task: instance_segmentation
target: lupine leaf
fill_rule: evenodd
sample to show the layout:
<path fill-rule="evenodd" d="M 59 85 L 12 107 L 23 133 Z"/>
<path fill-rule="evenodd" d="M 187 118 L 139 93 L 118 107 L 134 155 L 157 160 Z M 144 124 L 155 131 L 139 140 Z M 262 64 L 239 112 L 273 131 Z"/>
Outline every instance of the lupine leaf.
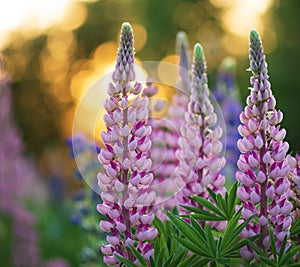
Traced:
<path fill-rule="evenodd" d="M 200 259 L 196 258 L 195 258 L 193 262 L 190 263 L 190 266 L 193 267 L 205 266 L 206 264 L 210 262 L 210 259 L 204 259 L 198 258 Z"/>
<path fill-rule="evenodd" d="M 161 267 L 163 264 L 163 258 L 164 252 L 163 250 L 159 250 L 159 252 L 157 258 L 155 258 L 155 266 L 157 267 Z"/>
<path fill-rule="evenodd" d="M 290 235 L 293 236 L 299 234 L 300 230 L 300 217 L 298 217 L 295 222 L 294 221 L 290 229 Z"/>
<path fill-rule="evenodd" d="M 242 241 L 238 242 L 234 242 L 236 241 L 234 240 L 231 242 L 233 246 L 228 246 L 222 251 L 222 255 L 220 256 L 225 256 L 225 254 L 228 258 L 231 253 L 232 252 L 236 251 L 240 249 L 246 245 L 248 244 L 246 240 L 240 239 L 242 238 L 238 235 L 237 237 Z M 260 235 L 251 236 L 253 237 L 247 238 L 249 239 L 247 240 L 252 242 L 260 237 L 262 235 L 258 234 Z"/>
<path fill-rule="evenodd" d="M 216 242 L 215 242 L 213 234 L 211 228 L 209 224 L 206 224 L 205 227 L 205 231 L 209 246 L 211 251 L 214 256 L 216 256 Z"/>
<path fill-rule="evenodd" d="M 227 218 L 229 217 L 227 204 L 226 203 L 223 197 L 219 194 L 217 194 L 216 199 L 217 197 L 217 202 L 220 203 L 219 205 L 222 209 L 224 213 Z"/>
<path fill-rule="evenodd" d="M 216 193 L 209 188 L 207 188 L 207 190 L 214 201 L 217 205 L 218 206 L 219 206 L 217 202 L 217 197 Z"/>
<path fill-rule="evenodd" d="M 176 257 L 175 258 L 170 264 L 169 267 L 177 267 L 182 260 L 183 259 L 185 258 L 188 252 L 187 250 L 186 250 L 182 252 Z"/>
<path fill-rule="evenodd" d="M 153 221 L 153 224 L 156 229 L 158 230 L 159 234 L 165 234 L 163 235 L 167 236 L 166 233 L 164 225 L 160 219 L 156 216 L 155 217 Z"/>
<path fill-rule="evenodd" d="M 154 259 L 157 259 L 158 258 L 158 254 L 160 251 L 160 244 L 158 243 L 160 243 L 162 238 L 158 239 L 157 238 L 154 244 Z"/>
<path fill-rule="evenodd" d="M 130 261 L 120 256 L 115 254 L 115 255 L 122 263 L 126 264 L 127 267 L 137 267 L 137 265 L 136 265 Z"/>
<path fill-rule="evenodd" d="M 194 196 L 190 198 L 192 199 L 202 206 L 207 208 L 209 210 L 214 212 L 222 217 L 226 217 L 216 206 L 209 201 L 205 199 L 198 196 Z"/>
<path fill-rule="evenodd" d="M 197 220 L 206 221 L 224 221 L 224 218 L 218 217 L 217 216 L 210 213 L 206 211 L 202 210 L 203 211 L 199 211 L 199 214 L 193 214 L 185 215 L 181 215 L 181 217 L 187 218 L 191 217 Z"/>
<path fill-rule="evenodd" d="M 287 239 L 287 235 L 285 235 L 284 240 L 283 238 L 282 244 L 280 248 L 279 254 L 279 258 L 280 260 L 283 255 L 284 251 L 286 247 Z"/>
<path fill-rule="evenodd" d="M 182 238 L 176 237 L 176 238 L 182 245 L 190 250 L 195 253 L 201 256 L 203 256 L 209 258 L 212 256 L 206 249 L 201 246 L 196 245 L 190 241 L 184 238 Z"/>
<path fill-rule="evenodd" d="M 186 259 L 180 263 L 179 263 L 178 267 L 183 267 L 190 266 L 190 263 L 194 260 L 196 260 L 194 259 L 200 256 L 196 255 L 192 255 L 192 256 Z"/>
<path fill-rule="evenodd" d="M 198 240 L 202 237 L 200 235 L 192 226 L 185 222 L 180 218 L 168 212 L 167 214 L 171 220 L 180 232 L 182 232 L 183 235 L 190 240 L 196 245 L 202 246 L 200 245 L 202 245 L 200 240 Z"/>
<path fill-rule="evenodd" d="M 241 208 L 233 217 L 230 221 L 229 221 L 224 234 L 223 236 L 223 240 L 221 246 L 220 245 L 220 250 L 227 246 L 228 242 L 230 242 L 231 239 L 235 237 L 233 234 L 234 231 L 236 227 L 237 228 L 239 217 L 240 219 L 241 210 Z"/>
<path fill-rule="evenodd" d="M 201 239 L 203 243 L 206 247 L 209 247 L 207 243 L 206 236 L 204 231 L 202 227 L 192 218 L 191 219 L 191 223 L 194 228 L 199 232 Z"/>
<path fill-rule="evenodd" d="M 174 254 L 173 254 L 169 256 L 163 266 L 165 267 L 169 267 L 171 262 L 172 262 L 172 260 L 174 256 Z"/>
<path fill-rule="evenodd" d="M 296 263 L 295 263 L 287 265 L 287 267 L 300 267 L 300 262 Z"/>
<path fill-rule="evenodd" d="M 231 187 L 229 192 L 228 195 L 228 202 L 227 200 L 228 209 L 230 217 L 229 219 L 231 219 L 235 211 L 236 210 L 234 210 L 237 203 L 236 204 L 238 197 L 237 199 L 237 194 L 238 182 L 235 182 Z"/>
<path fill-rule="evenodd" d="M 151 267 L 155 267 L 155 263 L 153 258 L 151 255 L 150 260 L 150 265 Z"/>
<path fill-rule="evenodd" d="M 143 266 L 147 267 L 147 262 L 140 252 L 136 250 L 133 246 L 130 246 L 130 248 L 132 252 L 138 260 L 140 262 L 141 266 Z"/>
<path fill-rule="evenodd" d="M 271 228 L 269 229 L 270 233 L 269 232 L 270 237 L 271 249 L 275 260 L 277 261 L 277 254 L 275 241 L 273 233 L 273 228 Z"/>
<path fill-rule="evenodd" d="M 264 256 L 260 256 L 260 260 L 265 263 L 269 265 L 270 266 L 278 267 L 276 263 L 269 258 L 268 258 Z"/>

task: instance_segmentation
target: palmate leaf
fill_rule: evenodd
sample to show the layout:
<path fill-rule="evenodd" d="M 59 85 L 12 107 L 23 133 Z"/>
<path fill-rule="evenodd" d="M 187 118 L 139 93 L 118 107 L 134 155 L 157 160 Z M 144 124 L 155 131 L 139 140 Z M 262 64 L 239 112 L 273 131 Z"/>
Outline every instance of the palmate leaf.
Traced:
<path fill-rule="evenodd" d="M 169 221 L 162 223 L 160 219 L 156 217 L 154 220 L 154 224 L 157 228 L 159 233 L 155 239 L 154 250 L 154 258 L 150 258 L 150 267 L 177 267 L 179 263 L 183 261 L 186 257 L 188 250 L 179 243 L 176 237 L 179 237 L 179 232 L 177 228 Z M 175 213 L 174 216 L 176 216 L 176 210 L 172 210 L 172 214 Z"/>
<path fill-rule="evenodd" d="M 294 221 L 293 223 L 290 230 L 290 234 L 291 236 L 298 235 L 300 232 L 300 216 L 296 219 L 295 223 Z"/>
<path fill-rule="evenodd" d="M 234 237 L 234 232 L 238 227 L 238 222 L 240 218 L 241 210 L 241 208 L 233 217 L 228 223 L 228 224 L 224 233 L 222 243 L 220 246 L 220 250 L 221 250 L 227 246 L 231 239 L 232 240 L 235 236 Z M 241 229 L 242 232 L 242 230 L 245 226 Z"/>
<path fill-rule="evenodd" d="M 240 204 L 241 204 L 241 200 L 237 197 L 238 182 L 235 182 L 230 189 L 228 195 L 226 192 L 225 199 L 227 204 L 228 212 L 230 218 L 228 219 L 232 218 L 235 212 L 235 207 Z"/>
<path fill-rule="evenodd" d="M 211 253 L 213 254 L 214 258 L 217 258 L 216 243 L 216 242 L 213 235 L 211 228 L 209 224 L 206 224 L 205 227 L 205 231 L 208 242 L 210 249 Z"/>
<path fill-rule="evenodd" d="M 238 182 L 235 182 L 230 189 L 228 194 L 227 192 L 224 197 L 220 194 L 214 193 L 211 189 L 207 188 L 211 198 L 212 198 L 213 202 L 198 196 L 193 196 L 189 198 L 198 203 L 200 208 L 182 205 L 182 207 L 186 209 L 191 212 L 190 216 L 197 220 L 206 221 L 229 221 L 233 217 L 235 213 L 235 209 L 236 205 L 240 204 L 241 200 L 237 196 Z M 181 215 L 184 217 L 188 217 L 190 215 Z"/>
<path fill-rule="evenodd" d="M 216 231 L 217 237 L 209 224 L 206 224 L 204 228 L 192 217 L 190 217 L 190 225 L 178 216 L 168 214 L 171 221 L 181 233 L 183 237 L 176 237 L 179 243 L 180 243 L 189 250 L 201 257 L 201 261 L 204 261 L 213 265 L 219 265 L 230 266 L 230 261 L 233 259 L 237 259 L 241 258 L 239 251 L 243 246 L 247 245 L 247 241 L 240 237 L 240 233 L 252 218 L 250 218 L 241 224 L 239 224 L 239 221 L 241 213 L 241 208 L 230 220 L 226 229 L 222 236 Z M 252 242 L 261 236 L 257 235 L 248 239 Z"/>
<path fill-rule="evenodd" d="M 224 213 L 213 204 L 209 201 L 205 199 L 198 196 L 194 196 L 190 198 L 195 201 L 201 206 L 205 207 L 209 210 L 216 213 L 217 214 L 221 217 L 225 217 Z"/>
<path fill-rule="evenodd" d="M 196 208 L 189 206 L 183 206 L 182 204 L 182 207 L 190 211 L 195 212 L 194 214 L 189 214 L 181 215 L 181 217 L 188 218 L 192 217 L 193 218 L 197 220 L 206 221 L 224 221 L 228 220 L 223 218 L 225 217 L 216 216 L 216 215 L 211 213 L 208 211 L 202 210 L 198 208 Z"/>
<path fill-rule="evenodd" d="M 203 259 L 199 256 L 194 254 L 190 257 L 189 257 L 183 261 L 177 266 L 180 267 L 184 267 L 188 266 L 190 267 L 194 265 L 194 264 L 198 262 L 199 264 L 199 261 L 205 261 L 201 263 L 197 266 L 203 266 L 209 262 L 209 259 Z"/>
<path fill-rule="evenodd" d="M 167 214 L 170 219 L 174 224 L 179 231 L 188 239 L 197 246 L 200 247 L 204 246 L 200 240 L 202 238 L 199 232 L 193 227 L 187 223 L 177 216 L 173 214 L 168 212 Z"/>
<path fill-rule="evenodd" d="M 180 253 L 177 257 L 174 256 L 171 263 L 167 266 L 170 267 L 177 267 L 181 261 L 182 262 L 186 257 L 188 252 L 189 251 L 185 250 L 184 251 Z M 166 265 L 165 267 L 167 267 Z"/>
<path fill-rule="evenodd" d="M 187 248 L 191 251 L 201 256 L 208 257 L 206 258 L 210 258 L 213 256 L 207 251 L 209 250 L 203 249 L 203 248 L 196 245 L 187 239 L 185 238 L 181 238 L 177 237 L 177 239 L 183 246 Z"/>
<path fill-rule="evenodd" d="M 276 257 L 274 254 L 274 258 L 270 258 L 269 253 L 268 251 L 265 252 L 260 249 L 255 243 L 251 242 L 251 240 L 247 239 L 245 240 L 250 247 L 257 253 L 261 262 L 268 264 L 268 266 L 282 267 L 285 266 L 300 266 L 300 263 L 292 263 L 292 259 L 294 255 L 300 251 L 300 246 L 294 247 L 293 243 L 285 253 L 284 249 L 287 242 L 287 235 L 283 241 L 282 246 L 278 254 L 276 253 Z"/>

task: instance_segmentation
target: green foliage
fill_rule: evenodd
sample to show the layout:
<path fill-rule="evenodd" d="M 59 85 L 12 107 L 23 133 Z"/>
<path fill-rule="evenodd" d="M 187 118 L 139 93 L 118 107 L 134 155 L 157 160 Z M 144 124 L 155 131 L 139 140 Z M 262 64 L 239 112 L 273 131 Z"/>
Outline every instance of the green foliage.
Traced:
<path fill-rule="evenodd" d="M 300 230 L 300 217 L 298 217 L 292 225 L 290 231 L 290 235 L 291 237 L 298 236 L 299 236 Z"/>
<path fill-rule="evenodd" d="M 224 198 L 219 194 L 214 193 L 212 190 L 208 189 L 209 193 L 215 204 L 215 205 L 211 202 L 203 198 L 196 196 L 191 197 L 191 199 L 198 203 L 200 207 L 204 207 L 206 209 L 201 208 L 197 208 L 189 206 L 181 206 L 184 208 L 192 212 L 192 214 L 184 215 L 184 217 L 191 217 L 197 220 L 204 221 L 230 221 L 235 214 L 235 207 L 240 204 L 241 204 L 241 200 L 237 196 L 238 182 L 235 182 L 230 189 L 228 193 L 227 191 Z"/>
<path fill-rule="evenodd" d="M 189 265 L 193 267 L 192 263 L 198 263 L 199 257 L 193 257 L 187 258 L 188 251 L 178 240 L 180 233 L 174 225 L 170 221 L 162 222 L 159 218 L 155 217 L 153 225 L 157 228 L 159 233 L 154 242 L 154 258 L 151 257 L 149 262 L 151 267 L 181 267 Z M 147 263 L 139 251 L 137 251 L 134 247 L 130 247 L 131 251 L 139 261 L 141 267 L 148 267 Z M 118 255 L 115 256 L 126 266 L 129 267 L 133 267 L 138 266 L 133 263 L 123 258 Z M 173 216 L 178 216 L 177 208 L 175 208 L 169 213 L 175 215 Z M 200 265 L 194 265 L 197 266 L 202 266 Z"/>
<path fill-rule="evenodd" d="M 270 231 L 271 251 L 273 257 L 270 257 L 270 252 L 268 251 L 263 251 L 254 243 L 249 240 L 246 240 L 248 245 L 252 247 L 253 249 L 258 255 L 261 262 L 261 265 L 265 264 L 268 266 L 276 267 L 289 266 L 300 266 L 300 262 L 296 263 L 292 263 L 295 262 L 291 259 L 298 254 L 300 250 L 300 244 L 299 246 L 295 246 L 295 244 L 291 244 L 291 246 L 287 249 L 285 249 L 287 244 L 287 235 L 282 242 L 279 252 L 276 250 L 275 237 L 274 239 L 273 229 L 271 228 L 268 230 Z"/>
<path fill-rule="evenodd" d="M 197 262 L 192 266 L 203 266 L 208 263 L 212 266 L 233 266 L 233 259 L 240 259 L 241 257 L 239 251 L 242 247 L 246 245 L 248 241 L 241 239 L 240 234 L 243 229 L 252 218 L 250 218 L 243 223 L 239 225 L 241 210 L 237 211 L 229 221 L 226 229 L 224 233 L 220 233 L 212 230 L 209 224 L 204 224 L 203 226 L 194 219 L 192 215 L 189 217 L 190 224 L 179 216 L 171 213 L 167 213 L 171 221 L 181 234 L 180 238 L 179 236 L 174 237 L 185 247 L 189 250 L 194 253 L 193 258 L 188 260 Z M 248 239 L 252 242 L 257 239 L 260 235 L 256 235 Z"/>

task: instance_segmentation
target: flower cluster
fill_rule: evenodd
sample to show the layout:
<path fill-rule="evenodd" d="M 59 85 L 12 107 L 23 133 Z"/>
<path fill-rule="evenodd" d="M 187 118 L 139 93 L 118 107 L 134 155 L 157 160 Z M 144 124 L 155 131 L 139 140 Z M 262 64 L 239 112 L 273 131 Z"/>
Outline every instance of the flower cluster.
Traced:
<path fill-rule="evenodd" d="M 123 23 L 121 30 L 120 44 L 115 69 L 112 75 L 113 81 L 108 88 L 109 97 L 104 104 L 107 114 L 103 115 L 107 131 L 101 133 L 101 138 L 106 147 L 99 153 L 99 160 L 103 165 L 104 172 L 98 173 L 98 184 L 102 191 L 101 196 L 103 204 L 97 204 L 97 210 L 107 218 L 100 222 L 100 228 L 107 233 L 106 241 L 109 243 L 101 248 L 104 258 L 104 262 L 109 265 L 118 265 L 119 261 L 116 255 L 126 258 L 132 262 L 138 263 L 129 246 L 135 246 L 147 261 L 153 254 L 152 241 L 157 234 L 157 230 L 151 226 L 154 215 L 148 211 L 155 198 L 154 194 L 150 192 L 150 186 L 154 176 L 150 171 L 152 163 L 147 153 L 152 145 L 149 139 L 151 132 L 151 126 L 147 125 L 148 107 L 149 101 L 147 97 L 139 96 L 143 85 L 135 82 L 133 36 L 132 29 L 129 23 Z"/>
<path fill-rule="evenodd" d="M 202 47 L 198 44 L 194 45 L 192 71 L 189 71 L 189 59 L 187 37 L 182 32 L 177 35 L 177 51 L 180 56 L 178 88 L 173 98 L 173 104 L 164 118 L 155 118 L 152 113 L 163 107 L 159 101 L 157 106 L 153 101 L 158 90 L 153 79 L 148 78 L 144 90 L 141 84 L 135 81 L 133 39 L 131 27 L 128 23 L 123 23 L 121 31 L 121 37 L 116 66 L 112 76 L 113 80 L 108 89 L 109 96 L 104 103 L 105 111 L 104 120 L 107 130 L 100 134 L 105 147 L 99 153 L 98 158 L 104 169 L 97 176 L 103 202 L 97 205 L 97 210 L 106 218 L 100 222 L 100 229 L 107 233 L 106 238 L 108 244 L 101 248 L 105 264 L 117 266 L 131 262 L 137 265 L 151 265 L 157 261 L 164 266 L 164 260 L 172 265 L 173 257 L 176 264 L 180 261 L 172 250 L 178 241 L 185 251 L 182 255 L 194 254 L 189 260 L 197 262 L 197 254 L 205 264 L 214 265 L 236 258 L 240 250 L 239 257 L 247 260 L 258 259 L 262 262 L 291 262 L 297 255 L 299 247 L 295 248 L 293 242 L 298 221 L 291 227 L 294 220 L 299 216 L 300 176 L 300 157 L 287 155 L 289 144 L 284 141 L 286 131 L 279 125 L 283 117 L 282 112 L 275 109 L 276 102 L 271 90 L 265 57 L 259 35 L 254 29 L 250 33 L 250 71 L 252 72 L 250 93 L 243 111 L 238 100 L 237 89 L 234 79 L 235 60 L 228 58 L 223 62 L 219 71 L 215 94 L 222 108 L 228 132 L 228 163 L 222 155 L 223 149 L 222 139 L 223 130 L 211 99 L 206 72 L 206 63 Z M 227 193 L 225 187 L 225 174 L 232 178 L 234 172 L 237 181 Z M 169 206 L 164 201 L 166 192 L 171 189 L 177 191 Z M 170 219 L 165 228 L 158 220 L 154 223 L 158 230 L 153 227 L 154 214 L 161 220 Z M 163 252 L 153 253 L 156 246 L 164 246 Z M 175 225 L 178 231 L 174 236 L 169 223 Z M 164 218 L 161 211 L 163 206 L 169 210 Z M 213 250 L 212 245 L 215 239 L 218 249 Z M 221 237 L 214 234 L 218 231 L 224 231 Z M 239 124 L 235 116 L 240 113 Z M 180 205 L 179 210 L 170 208 Z M 244 238 L 252 242 L 246 244 Z M 179 232 L 184 238 L 175 235 Z M 237 133 L 242 137 L 238 140 Z"/>
<path fill-rule="evenodd" d="M 237 170 L 236 163 L 238 159 L 239 155 L 239 151 L 236 144 L 239 138 L 239 135 L 237 129 L 239 125 L 239 115 L 242 111 L 242 106 L 239 100 L 239 93 L 237 85 L 235 81 L 234 72 L 235 72 L 236 62 L 234 58 L 230 57 L 226 57 L 222 62 L 219 68 L 217 79 L 217 83 L 216 88 L 214 92 L 216 99 L 221 108 L 225 123 L 226 127 L 226 165 L 222 172 L 224 176 L 231 180 L 235 180 L 235 174 Z"/>
<path fill-rule="evenodd" d="M 286 133 L 285 129 L 280 128 L 279 124 L 283 117 L 282 112 L 275 109 L 276 102 L 271 90 L 269 79 L 267 72 L 267 65 L 260 38 L 256 31 L 252 30 L 250 34 L 250 69 L 252 73 L 250 80 L 251 85 L 250 94 L 247 99 L 247 105 L 240 116 L 241 124 L 237 129 L 242 137 L 237 143 L 241 154 L 237 163 L 239 170 L 236 174 L 236 179 L 242 184 L 238 190 L 238 196 L 242 199 L 243 203 L 242 216 L 245 221 L 253 215 L 258 215 L 258 221 L 251 221 L 242 232 L 242 237 L 247 238 L 257 234 L 263 234 L 258 245 L 265 250 L 270 250 L 270 240 L 269 229 L 273 228 L 276 241 L 276 248 L 279 250 L 286 235 L 289 236 L 289 228 L 292 222 L 292 218 L 290 214 L 292 206 L 288 198 L 290 194 L 290 184 L 287 177 L 290 169 L 286 156 L 289 146 L 284 140 Z M 242 256 L 247 259 L 251 258 L 256 255 L 248 245 L 241 249 Z"/>
<path fill-rule="evenodd" d="M 177 195 L 179 204 L 192 205 L 196 204 L 188 198 L 193 195 L 197 195 L 207 199 L 210 197 L 206 188 L 211 188 L 214 192 L 224 194 L 225 190 L 224 185 L 225 181 L 225 177 L 220 174 L 220 170 L 225 166 L 225 159 L 220 155 L 222 150 L 222 144 L 219 139 L 222 134 L 222 129 L 216 126 L 217 117 L 209 97 L 209 90 L 207 85 L 206 64 L 202 48 L 200 44 L 196 44 L 194 48 L 191 97 L 188 105 L 189 109 L 185 114 L 185 123 L 181 128 L 181 135 L 179 142 L 180 149 L 176 152 L 179 162 L 177 183 L 181 190 Z"/>

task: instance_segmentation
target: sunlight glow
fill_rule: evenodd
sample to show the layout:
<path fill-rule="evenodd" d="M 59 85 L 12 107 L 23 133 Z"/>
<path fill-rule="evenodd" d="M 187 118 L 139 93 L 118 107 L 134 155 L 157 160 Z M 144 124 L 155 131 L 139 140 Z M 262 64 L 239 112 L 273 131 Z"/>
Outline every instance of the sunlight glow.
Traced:
<path fill-rule="evenodd" d="M 7 1 L 1 1 L 0 18 L 0 48 L 8 45 L 9 39 L 10 34 L 15 31 L 18 31 L 25 35 L 33 35 L 33 32 L 39 32 L 43 30 L 48 28 L 53 25 L 62 23 L 65 18 L 68 14 L 69 9 L 75 9 L 75 13 L 79 13 L 78 9 L 81 5 L 77 4 L 78 1 L 74 0 L 61 0 L 57 1 L 49 0 L 11 0 Z M 71 14 L 74 14 L 73 10 Z"/>

